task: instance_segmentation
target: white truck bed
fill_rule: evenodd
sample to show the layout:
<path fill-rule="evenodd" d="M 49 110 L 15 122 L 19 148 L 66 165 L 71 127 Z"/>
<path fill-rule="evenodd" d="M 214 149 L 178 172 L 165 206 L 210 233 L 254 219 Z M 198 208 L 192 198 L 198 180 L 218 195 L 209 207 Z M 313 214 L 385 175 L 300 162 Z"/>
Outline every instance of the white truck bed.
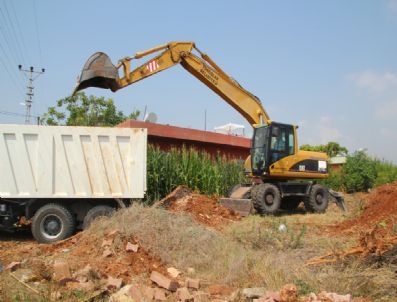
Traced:
<path fill-rule="evenodd" d="M 2 124 L 0 128 L 0 198 L 143 198 L 146 190 L 146 167 L 147 129 L 86 127 L 16 125 Z"/>

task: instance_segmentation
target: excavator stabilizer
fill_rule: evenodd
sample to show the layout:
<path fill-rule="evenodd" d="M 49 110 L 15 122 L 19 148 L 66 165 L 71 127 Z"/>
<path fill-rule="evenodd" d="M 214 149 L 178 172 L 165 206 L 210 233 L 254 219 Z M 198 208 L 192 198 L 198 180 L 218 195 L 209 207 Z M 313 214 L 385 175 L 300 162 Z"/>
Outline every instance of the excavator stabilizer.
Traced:
<path fill-rule="evenodd" d="M 97 52 L 90 57 L 85 64 L 82 71 L 79 79 L 73 93 L 74 94 L 78 91 L 90 87 L 94 87 L 107 89 L 111 89 L 113 92 L 119 89 L 119 83 L 118 85 L 119 78 L 118 71 L 111 61 L 109 57 L 105 53 L 101 52 Z"/>

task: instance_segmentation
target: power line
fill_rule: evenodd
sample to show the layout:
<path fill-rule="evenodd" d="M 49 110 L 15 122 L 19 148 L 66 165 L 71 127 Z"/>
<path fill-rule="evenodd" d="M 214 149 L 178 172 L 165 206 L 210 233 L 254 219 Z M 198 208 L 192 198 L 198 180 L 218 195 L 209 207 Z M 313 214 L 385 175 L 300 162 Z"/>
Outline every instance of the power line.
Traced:
<path fill-rule="evenodd" d="M 4 28 L 1 28 L 3 36 L 7 44 L 9 49 L 13 54 L 14 58 L 16 62 L 24 62 L 19 50 L 17 41 L 15 36 L 16 35 L 12 33 L 13 31 L 12 24 L 9 18 L 8 9 L 7 12 L 7 16 L 6 14 L 0 6 L 0 12 L 3 18 L 2 17 L 3 20 Z"/>
<path fill-rule="evenodd" d="M 37 40 L 38 44 L 39 56 L 40 61 L 40 65 L 42 65 L 42 55 L 40 39 L 39 35 L 38 22 L 37 17 L 36 2 L 37 1 L 33 0 L 34 14 L 35 19 L 36 33 Z"/>
<path fill-rule="evenodd" d="M 11 72 L 10 71 L 7 66 L 5 62 L 4 62 L 2 57 L 0 55 L 0 60 L 6 71 L 18 92 L 23 96 L 23 92 L 22 87 L 23 87 L 22 83 L 17 81 L 15 78 L 15 74 Z M 1 43 L 0 46 L 0 47 L 7 58 L 8 58 L 8 56 L 3 47 Z M 21 85 L 20 87 L 18 84 L 18 83 Z M 14 71 L 13 68 L 12 70 Z"/>
<path fill-rule="evenodd" d="M 29 60 L 29 52 L 25 42 L 24 36 L 20 26 L 19 20 L 12 0 L 10 0 L 11 6 L 13 13 L 14 16 L 16 21 L 17 27 L 17 29 L 21 38 L 22 44 L 24 51 L 25 52 L 27 56 L 26 58 L 28 59 L 28 63 L 30 63 Z"/>
<path fill-rule="evenodd" d="M 0 114 L 5 115 L 11 116 L 15 116 L 26 117 L 26 114 L 24 114 L 12 112 L 0 110 Z M 29 116 L 32 117 L 37 118 L 41 116 L 31 115 Z"/>
<path fill-rule="evenodd" d="M 24 117 L 26 120 L 26 116 L 27 115 L 23 114 L 12 112 L 0 110 L 0 114 L 3 115 L 7 116 L 11 116 Z M 41 117 L 39 116 L 33 115 L 28 116 L 31 118 L 35 118 L 37 122 L 37 124 L 38 126 L 41 122 Z"/>
<path fill-rule="evenodd" d="M 14 39 L 16 43 L 16 47 L 22 60 L 20 61 L 23 62 L 25 65 L 26 63 L 26 62 L 24 54 L 22 50 L 22 48 L 19 37 L 16 32 L 13 20 L 10 15 L 7 4 L 7 1 L 4 1 L 6 13 L 10 24 Z"/>

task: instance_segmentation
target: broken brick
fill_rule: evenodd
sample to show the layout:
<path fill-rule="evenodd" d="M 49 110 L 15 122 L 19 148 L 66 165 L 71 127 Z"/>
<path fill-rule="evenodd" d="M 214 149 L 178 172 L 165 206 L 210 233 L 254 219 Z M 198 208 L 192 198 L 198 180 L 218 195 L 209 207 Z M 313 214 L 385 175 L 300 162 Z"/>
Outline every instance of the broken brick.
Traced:
<path fill-rule="evenodd" d="M 166 294 L 164 290 L 159 288 L 155 288 L 154 291 L 154 300 L 159 301 L 166 301 L 167 299 Z"/>
<path fill-rule="evenodd" d="M 176 294 L 177 300 L 180 301 L 184 302 L 193 301 L 193 297 L 190 293 L 188 289 L 189 288 L 183 287 L 178 289 L 177 288 Z"/>
<path fill-rule="evenodd" d="M 166 277 L 160 273 L 156 271 L 152 271 L 150 278 L 151 280 L 159 286 L 168 290 L 172 291 L 176 291 L 179 286 L 179 285 L 177 282 L 170 279 Z"/>
<path fill-rule="evenodd" d="M 106 236 L 111 237 L 112 237 L 118 234 L 119 232 L 120 231 L 116 229 L 114 230 L 113 230 L 106 234 Z"/>
<path fill-rule="evenodd" d="M 53 275 L 54 280 L 59 281 L 63 280 L 64 279 L 71 279 L 71 276 L 69 264 L 64 260 L 55 260 L 54 265 L 53 263 L 54 277 Z"/>
<path fill-rule="evenodd" d="M 106 258 L 109 257 L 113 255 L 113 252 L 108 248 L 106 248 L 103 252 L 102 256 L 104 257 L 102 258 Z"/>
<path fill-rule="evenodd" d="M 208 302 L 209 300 L 210 295 L 208 293 L 200 291 L 196 291 L 198 292 L 193 293 L 194 302 Z"/>
<path fill-rule="evenodd" d="M 173 278 L 177 278 L 181 273 L 179 270 L 173 267 L 169 267 L 168 269 L 167 267 L 167 271 L 169 275 Z"/>
<path fill-rule="evenodd" d="M 186 278 L 186 287 L 195 289 L 199 289 L 200 285 L 200 280 L 198 279 Z"/>
<path fill-rule="evenodd" d="M 110 276 L 109 276 L 107 280 L 106 287 L 109 289 L 117 289 L 121 288 L 123 281 L 122 279 L 114 278 Z"/>
<path fill-rule="evenodd" d="M 12 272 L 21 267 L 21 262 L 12 262 L 6 266 L 5 269 L 6 270 L 8 270 Z"/>
<path fill-rule="evenodd" d="M 127 242 L 125 249 L 128 252 L 136 252 L 134 253 L 138 252 L 139 246 L 138 244 L 133 244 L 129 242 Z"/>
<path fill-rule="evenodd" d="M 104 239 L 102 242 L 102 243 L 101 247 L 107 247 L 112 245 L 113 243 L 113 239 L 111 238 L 109 239 Z"/>
<path fill-rule="evenodd" d="M 236 289 L 234 288 L 223 285 L 222 285 L 216 284 L 218 285 L 211 285 L 208 287 L 208 291 L 211 295 L 215 295 L 228 296 L 234 293 Z"/>

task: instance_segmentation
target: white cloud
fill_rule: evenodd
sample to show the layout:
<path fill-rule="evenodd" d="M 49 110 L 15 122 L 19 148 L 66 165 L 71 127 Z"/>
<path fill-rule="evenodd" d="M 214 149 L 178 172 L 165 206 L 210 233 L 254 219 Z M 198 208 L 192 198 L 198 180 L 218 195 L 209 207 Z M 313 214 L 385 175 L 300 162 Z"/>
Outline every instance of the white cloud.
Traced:
<path fill-rule="evenodd" d="M 387 2 L 387 6 L 391 11 L 396 12 L 397 12 L 397 0 L 388 0 Z"/>
<path fill-rule="evenodd" d="M 346 77 L 353 82 L 356 86 L 360 88 L 364 88 L 372 92 L 383 92 L 389 89 L 397 88 L 397 74 L 392 73 L 390 72 L 378 73 L 368 70 L 363 72 L 351 74 Z"/>

